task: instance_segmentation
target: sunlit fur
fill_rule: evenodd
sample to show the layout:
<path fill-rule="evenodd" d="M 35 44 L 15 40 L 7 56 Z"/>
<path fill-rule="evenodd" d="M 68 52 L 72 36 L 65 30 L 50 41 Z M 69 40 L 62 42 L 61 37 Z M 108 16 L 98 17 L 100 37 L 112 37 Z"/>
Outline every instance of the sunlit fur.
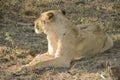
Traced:
<path fill-rule="evenodd" d="M 41 68 L 50 66 L 57 67 L 68 67 L 70 66 L 70 62 L 73 60 L 79 59 L 84 56 L 92 56 L 90 55 L 101 53 L 109 49 L 113 46 L 113 41 L 110 36 L 99 27 L 99 25 L 89 24 L 85 25 L 81 25 L 77 26 L 72 22 L 66 18 L 64 14 L 59 10 L 52 10 L 45 12 L 41 14 L 39 18 L 35 21 L 35 27 L 34 25 L 35 31 L 36 33 L 40 33 L 43 32 L 47 35 L 48 45 L 48 50 L 46 53 L 37 55 L 30 63 L 24 66 L 24 67 L 35 68 Z M 49 16 L 49 12 L 50 13 L 54 14 L 51 16 Z"/>

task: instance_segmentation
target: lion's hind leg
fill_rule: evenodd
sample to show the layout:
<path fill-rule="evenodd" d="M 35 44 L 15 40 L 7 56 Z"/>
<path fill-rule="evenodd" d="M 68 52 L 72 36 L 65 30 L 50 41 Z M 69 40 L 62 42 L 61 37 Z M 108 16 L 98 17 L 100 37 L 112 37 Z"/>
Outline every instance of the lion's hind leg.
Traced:
<path fill-rule="evenodd" d="M 108 35 L 106 33 L 106 39 L 104 43 L 104 47 L 102 48 L 101 52 L 103 52 L 113 47 L 114 43 L 113 44 L 113 39 Z"/>

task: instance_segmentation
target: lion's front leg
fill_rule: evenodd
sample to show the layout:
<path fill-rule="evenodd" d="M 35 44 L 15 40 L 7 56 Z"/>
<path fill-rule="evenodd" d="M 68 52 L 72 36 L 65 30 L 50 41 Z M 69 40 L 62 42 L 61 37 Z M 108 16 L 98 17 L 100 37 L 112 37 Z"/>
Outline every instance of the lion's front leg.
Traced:
<path fill-rule="evenodd" d="M 39 55 L 34 58 L 30 63 L 21 67 L 21 70 L 26 69 L 32 69 L 30 70 L 38 68 L 39 69 L 46 67 L 69 67 L 70 63 L 70 60 L 67 60 L 67 58 L 61 57 L 56 57 L 52 56 L 47 53 L 46 53 Z"/>

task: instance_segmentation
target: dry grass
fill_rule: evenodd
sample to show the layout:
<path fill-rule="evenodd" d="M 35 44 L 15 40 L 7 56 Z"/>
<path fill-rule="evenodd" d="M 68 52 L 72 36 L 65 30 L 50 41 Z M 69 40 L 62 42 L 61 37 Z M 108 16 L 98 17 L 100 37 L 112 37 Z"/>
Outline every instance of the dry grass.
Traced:
<path fill-rule="evenodd" d="M 0 3 L 0 80 L 120 80 L 120 27 L 120 23 L 119 25 L 120 17 L 120 5 L 119 0 L 1 0 Z M 15 70 L 13 69 L 17 67 L 15 66 L 20 66 L 26 64 L 32 60 L 37 54 L 39 54 L 43 53 L 47 51 L 47 44 L 46 35 L 44 34 L 38 35 L 34 33 L 34 31 L 33 26 L 29 25 L 31 23 L 36 19 L 39 14 L 43 12 L 52 9 L 64 9 L 66 12 L 66 16 L 72 21 L 76 24 L 81 24 L 92 23 L 96 22 L 97 23 L 104 28 L 108 30 L 106 31 L 111 34 L 113 36 L 115 43 L 114 47 L 108 51 L 107 51 L 102 54 L 97 55 L 87 58 L 82 59 L 78 61 L 74 61 L 71 63 L 71 67 L 69 69 L 59 68 L 47 68 L 40 70 L 39 69 L 30 71 L 24 71 L 20 73 L 9 73 L 9 70 Z"/>

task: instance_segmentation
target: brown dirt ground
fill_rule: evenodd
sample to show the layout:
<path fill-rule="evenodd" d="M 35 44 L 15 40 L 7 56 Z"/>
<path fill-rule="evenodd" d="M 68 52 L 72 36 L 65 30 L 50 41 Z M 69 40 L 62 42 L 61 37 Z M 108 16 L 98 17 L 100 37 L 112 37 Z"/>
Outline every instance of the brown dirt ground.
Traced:
<path fill-rule="evenodd" d="M 0 80 L 120 80 L 120 0 L 0 0 Z M 37 54 L 41 54 L 47 51 L 47 44 L 46 35 L 44 34 L 39 35 L 35 34 L 33 26 L 31 24 L 37 17 L 40 13 L 52 9 L 64 9 L 66 12 L 66 17 L 68 18 L 76 24 L 79 24 L 83 23 L 84 24 L 89 23 L 96 22 L 101 26 L 106 29 L 107 29 L 107 32 L 111 34 L 111 35 L 114 39 L 114 47 L 111 49 L 101 54 L 81 59 L 81 60 L 71 62 L 71 66 L 69 69 L 63 68 L 45 68 L 41 70 L 38 69 L 30 71 L 25 71 L 18 73 L 13 73 L 9 72 L 9 70 L 14 71 L 15 66 L 20 66 L 29 63 Z"/>

